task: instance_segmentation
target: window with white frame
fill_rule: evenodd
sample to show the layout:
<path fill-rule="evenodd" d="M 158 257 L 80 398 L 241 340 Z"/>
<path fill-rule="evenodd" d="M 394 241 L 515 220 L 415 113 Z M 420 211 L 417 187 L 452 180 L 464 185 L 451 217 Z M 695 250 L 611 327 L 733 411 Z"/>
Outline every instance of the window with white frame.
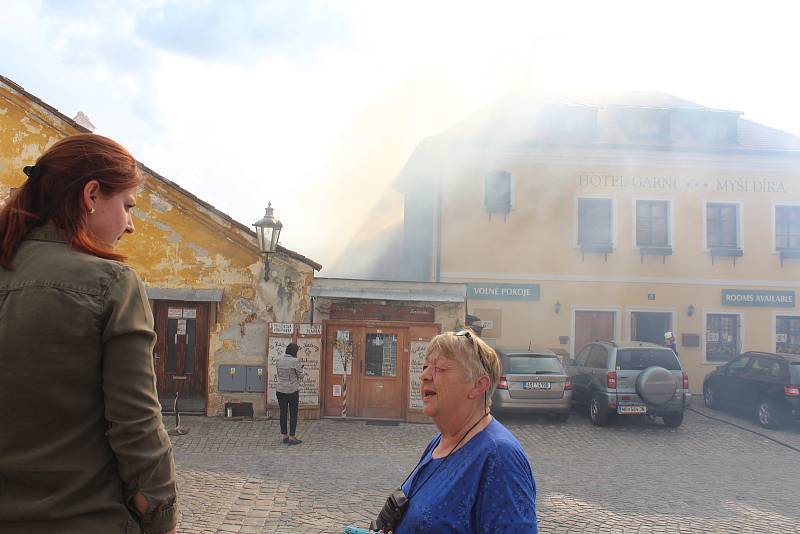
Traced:
<path fill-rule="evenodd" d="M 484 188 L 484 200 L 486 209 L 491 213 L 499 213 L 506 214 L 510 211 L 511 205 L 511 173 L 502 170 L 488 172 L 485 177 Z"/>
<path fill-rule="evenodd" d="M 735 314 L 709 313 L 706 317 L 706 333 L 705 344 L 706 360 L 710 362 L 726 362 L 737 356 L 740 351 L 740 342 L 739 338 L 740 326 L 740 316 Z"/>
<path fill-rule="evenodd" d="M 583 246 L 612 245 L 613 241 L 612 236 L 613 227 L 612 200 L 607 198 L 578 198 L 578 245 Z"/>
<path fill-rule="evenodd" d="M 800 206 L 776 206 L 775 211 L 775 236 L 776 248 L 779 250 L 800 250 Z"/>
<path fill-rule="evenodd" d="M 725 203 L 709 203 L 706 207 L 707 222 L 706 227 L 707 246 L 709 249 L 726 248 L 740 248 L 739 231 L 739 207 L 737 204 Z"/>
<path fill-rule="evenodd" d="M 776 352 L 781 353 L 796 354 L 800 354 L 800 316 L 776 316 Z"/>
<path fill-rule="evenodd" d="M 670 209 L 668 201 L 656 200 L 638 200 L 636 203 L 636 246 L 641 247 L 670 247 Z"/>

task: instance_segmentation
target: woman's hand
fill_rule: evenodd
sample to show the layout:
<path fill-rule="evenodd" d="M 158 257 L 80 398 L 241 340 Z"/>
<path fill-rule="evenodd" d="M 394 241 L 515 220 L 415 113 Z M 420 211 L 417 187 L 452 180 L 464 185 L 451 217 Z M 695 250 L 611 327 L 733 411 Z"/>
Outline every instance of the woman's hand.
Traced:
<path fill-rule="evenodd" d="M 140 515 L 144 515 L 149 508 L 149 504 L 145 497 L 141 492 L 138 492 L 133 495 L 132 500 L 134 506 L 137 511 Z"/>
<path fill-rule="evenodd" d="M 140 492 L 136 492 L 132 498 L 132 502 L 136 510 L 142 515 L 149 509 L 149 504 L 145 496 Z M 176 527 L 164 534 L 177 534 L 177 527 Z"/>

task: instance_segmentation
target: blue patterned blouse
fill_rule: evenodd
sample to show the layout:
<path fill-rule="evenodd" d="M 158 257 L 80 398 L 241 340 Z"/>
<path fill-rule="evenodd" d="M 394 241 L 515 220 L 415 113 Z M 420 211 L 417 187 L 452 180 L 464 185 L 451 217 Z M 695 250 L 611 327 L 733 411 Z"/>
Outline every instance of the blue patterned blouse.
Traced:
<path fill-rule="evenodd" d="M 535 504 L 536 489 L 533 474 L 523 448 L 511 432 L 494 419 L 489 425 L 446 459 L 432 459 L 431 455 L 442 435 L 438 433 L 425 450 L 420 465 L 402 487 L 410 499 L 409 507 L 394 534 L 455 533 L 519 533 L 532 534 L 538 533 Z"/>

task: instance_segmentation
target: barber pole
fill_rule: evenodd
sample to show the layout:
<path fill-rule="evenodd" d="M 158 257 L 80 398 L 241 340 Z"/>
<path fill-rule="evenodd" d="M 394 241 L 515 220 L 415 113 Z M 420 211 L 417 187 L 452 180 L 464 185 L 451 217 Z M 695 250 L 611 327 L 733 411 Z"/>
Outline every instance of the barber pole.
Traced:
<path fill-rule="evenodd" d="M 342 365 L 342 409 L 341 414 L 343 418 L 347 418 L 347 405 L 346 401 L 347 393 L 347 377 L 353 355 L 353 343 L 349 336 L 349 331 L 344 336 L 341 332 L 337 334 L 337 338 L 334 342 L 334 347 L 337 354 Z"/>
<path fill-rule="evenodd" d="M 347 418 L 347 400 L 346 402 L 347 395 L 347 378 L 346 372 L 343 376 L 342 387 L 342 410 L 341 414 L 343 418 Z"/>

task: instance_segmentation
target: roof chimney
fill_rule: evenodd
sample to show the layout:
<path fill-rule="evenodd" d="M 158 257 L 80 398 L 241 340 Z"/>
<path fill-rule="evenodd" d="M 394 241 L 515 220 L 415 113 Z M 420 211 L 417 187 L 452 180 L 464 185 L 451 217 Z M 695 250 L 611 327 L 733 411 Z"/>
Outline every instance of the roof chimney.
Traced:
<path fill-rule="evenodd" d="M 75 122 L 93 132 L 96 128 L 85 113 L 80 110 L 73 119 Z"/>

